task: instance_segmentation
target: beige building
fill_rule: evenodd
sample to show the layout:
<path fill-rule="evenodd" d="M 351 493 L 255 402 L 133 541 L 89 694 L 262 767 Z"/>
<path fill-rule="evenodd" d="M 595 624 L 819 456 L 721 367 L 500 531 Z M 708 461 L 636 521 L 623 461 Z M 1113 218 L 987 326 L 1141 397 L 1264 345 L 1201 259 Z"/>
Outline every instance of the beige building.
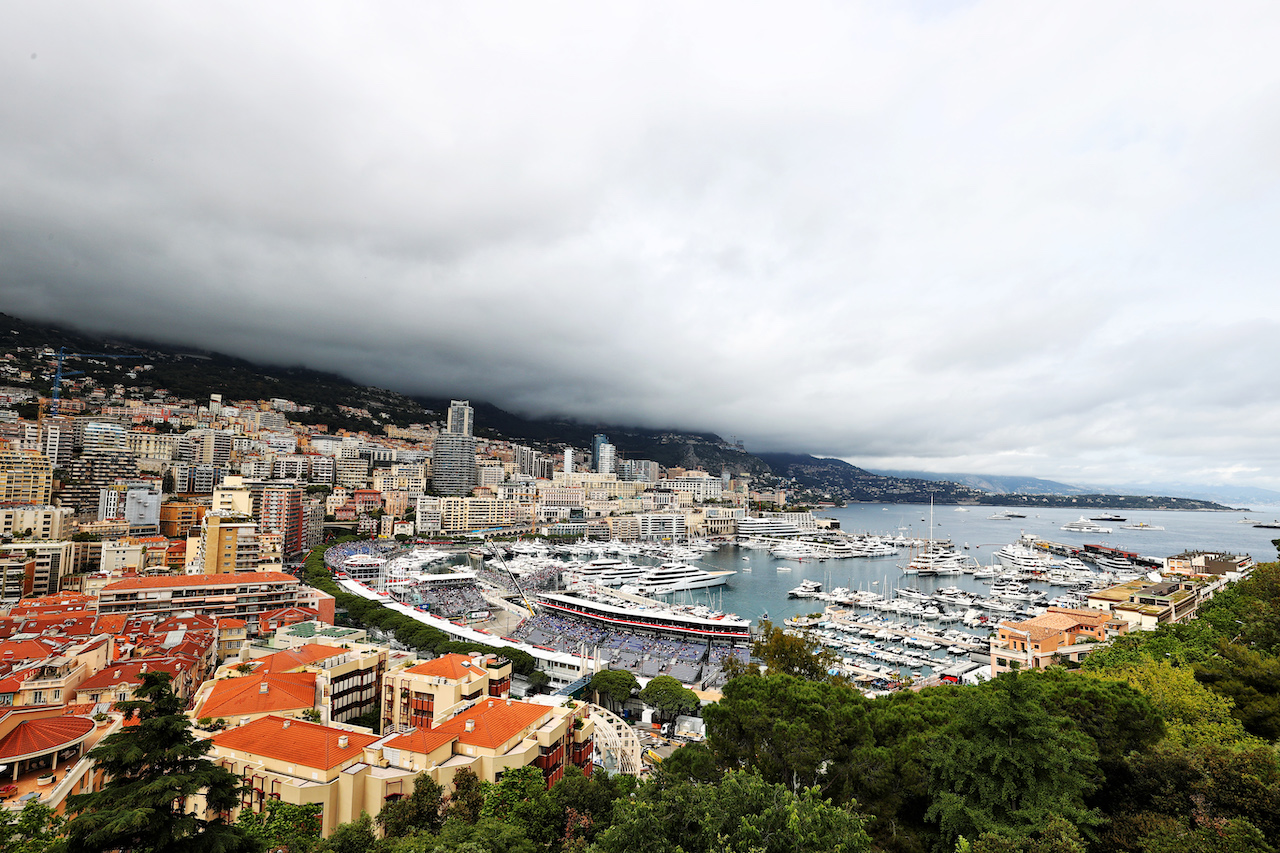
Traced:
<path fill-rule="evenodd" d="M 48 458 L 35 450 L 0 449 L 0 501 L 42 506 L 50 504 L 52 495 L 53 467 Z"/>
<path fill-rule="evenodd" d="M 1111 638 L 1127 633 L 1129 624 L 1104 612 L 1051 607 L 1044 614 L 1019 622 L 1002 622 L 990 646 L 992 676 L 1015 669 L 1042 669 L 1052 664 L 1077 664 L 1089 653 Z"/>
<path fill-rule="evenodd" d="M 30 589 L 24 594 L 31 596 L 51 595 L 59 592 L 62 577 L 70 573 L 73 565 L 73 543 L 69 541 L 33 541 L 29 542 L 16 542 L 7 546 L 0 546 L 0 560 L 11 561 L 16 560 L 25 563 L 29 560 L 34 561 L 34 567 L 30 574 Z M 9 588 L 6 580 L 6 596 L 9 592 Z"/>
<path fill-rule="evenodd" d="M 70 507 L 36 506 L 0 506 L 0 536 L 11 537 L 16 539 L 27 538 L 48 541 L 54 541 L 69 538 L 72 534 L 73 511 Z"/>
<path fill-rule="evenodd" d="M 509 694 L 512 669 L 510 662 L 492 655 L 474 657 L 458 654 L 448 654 L 430 661 L 409 663 L 389 670 L 383 678 L 382 727 L 383 732 L 403 731 L 413 728 L 431 729 L 438 722 L 449 718 L 486 697 L 504 697 Z"/>
<path fill-rule="evenodd" d="M 187 567 L 206 574 L 249 571 L 256 570 L 259 563 L 260 549 L 257 524 L 246 515 L 238 513 L 224 513 L 215 511 L 205 515 L 198 536 L 188 536 Z"/>
<path fill-rule="evenodd" d="M 531 516 L 528 508 L 516 502 L 484 498 L 446 497 L 440 499 L 441 527 L 445 532 L 459 532 L 500 527 L 509 527 L 531 524 Z"/>
<path fill-rule="evenodd" d="M 1194 618 L 1200 601 L 1200 584 L 1195 581 L 1162 581 L 1157 583 L 1141 578 L 1089 594 L 1087 601 L 1090 609 L 1106 611 L 1129 623 L 1132 629 L 1152 630 L 1162 623 L 1182 623 Z"/>
<path fill-rule="evenodd" d="M 334 599 L 322 591 L 311 588 L 303 589 L 295 576 L 278 572 L 246 572 L 127 578 L 113 581 L 102 588 L 99 594 L 99 614 L 116 613 L 174 615 L 187 611 L 216 618 L 227 617 L 244 620 L 251 634 L 256 633 L 259 614 L 290 606 L 312 607 L 320 613 L 320 620 L 331 623 L 334 616 Z"/>
<path fill-rule="evenodd" d="M 419 730 L 383 736 L 269 715 L 212 736 L 209 757 L 243 781 L 250 790 L 232 817 L 233 821 L 244 808 L 260 811 L 270 798 L 294 804 L 317 803 L 322 806 L 322 835 L 327 837 L 340 824 L 357 819 L 362 811 L 377 815 L 388 799 L 410 795 L 418 775 L 425 772 L 449 793 L 456 773 L 464 767 L 471 768 L 482 781 L 493 782 L 507 769 L 532 765 L 541 771 L 549 786 L 562 778 L 566 765 L 573 762 L 589 774 L 594 725 L 583 702 L 548 707 L 492 697 L 434 730 Z"/>

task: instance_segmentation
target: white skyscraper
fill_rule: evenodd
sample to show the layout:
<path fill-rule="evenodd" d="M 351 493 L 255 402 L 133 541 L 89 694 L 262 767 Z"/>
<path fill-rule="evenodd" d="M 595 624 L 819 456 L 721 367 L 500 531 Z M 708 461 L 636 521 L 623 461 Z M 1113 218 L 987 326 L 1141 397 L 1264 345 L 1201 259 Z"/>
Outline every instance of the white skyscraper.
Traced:
<path fill-rule="evenodd" d="M 456 435 L 464 435 L 469 436 L 473 435 L 473 424 L 474 412 L 468 401 L 452 400 L 448 414 L 446 431 Z"/>
<path fill-rule="evenodd" d="M 608 442 L 600 444 L 597 451 L 598 455 L 596 459 L 596 469 L 598 473 L 607 474 L 617 474 L 617 458 L 616 447 Z"/>
<path fill-rule="evenodd" d="M 564 452 L 564 471 L 566 474 L 574 472 L 574 463 L 573 448 L 566 448 Z"/>

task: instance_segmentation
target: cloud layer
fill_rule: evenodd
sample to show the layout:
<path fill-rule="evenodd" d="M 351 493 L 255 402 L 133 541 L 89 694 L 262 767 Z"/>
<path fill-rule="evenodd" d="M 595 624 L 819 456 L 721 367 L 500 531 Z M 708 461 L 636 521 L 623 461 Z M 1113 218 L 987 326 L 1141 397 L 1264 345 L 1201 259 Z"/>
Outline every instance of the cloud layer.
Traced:
<path fill-rule="evenodd" d="M 744 438 L 750 448 L 802 450 L 881 467 L 966 470 L 1092 481 L 1183 479 L 1280 487 L 1279 421 L 1280 117 L 1280 9 L 1268 4 L 975 2 L 947 4 L 217 4 L 33 4 L 8 15 L 0 46 L 0 296 L 5 312 L 237 352 L 250 358 L 323 368 L 403 391 L 472 396 L 527 413 L 711 430 Z"/>

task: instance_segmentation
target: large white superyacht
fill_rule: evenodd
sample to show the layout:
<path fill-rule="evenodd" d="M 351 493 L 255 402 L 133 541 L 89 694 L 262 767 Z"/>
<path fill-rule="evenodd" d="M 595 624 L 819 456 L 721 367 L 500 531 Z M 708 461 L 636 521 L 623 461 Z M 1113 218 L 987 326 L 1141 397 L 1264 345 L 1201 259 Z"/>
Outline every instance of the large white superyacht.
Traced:
<path fill-rule="evenodd" d="M 708 588 L 724 585 L 735 571 L 709 571 L 686 564 L 673 562 L 650 568 L 633 581 L 627 583 L 642 594 L 658 595 L 688 590 Z"/>

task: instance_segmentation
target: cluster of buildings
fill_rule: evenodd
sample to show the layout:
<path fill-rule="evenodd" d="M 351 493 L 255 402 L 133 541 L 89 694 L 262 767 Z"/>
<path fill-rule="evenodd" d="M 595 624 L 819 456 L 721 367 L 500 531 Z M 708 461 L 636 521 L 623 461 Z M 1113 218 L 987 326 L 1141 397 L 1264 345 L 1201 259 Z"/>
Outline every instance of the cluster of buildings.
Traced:
<path fill-rule="evenodd" d="M 68 382 L 60 413 L 27 421 L 0 405 L 0 604 L 64 589 L 85 589 L 83 576 L 279 569 L 323 540 L 326 524 L 381 538 L 455 536 L 494 531 L 629 540 L 662 540 L 736 533 L 751 500 L 780 496 L 752 494 L 747 478 L 660 466 L 653 461 L 625 459 L 603 433 L 588 448 L 566 448 L 549 453 L 521 444 L 475 436 L 474 410 L 467 401 L 453 401 L 440 422 L 403 428 L 388 426 L 383 436 L 325 429 L 293 420 L 310 410 L 284 399 L 225 402 L 216 393 L 205 403 L 174 399 L 161 388 L 144 395 L 133 386 L 98 395 L 88 379 L 82 388 Z"/>
<path fill-rule="evenodd" d="M 1194 619 L 1200 604 L 1211 599 L 1227 584 L 1246 576 L 1254 562 L 1246 556 L 1204 552 L 1190 552 L 1167 558 L 1163 572 L 1152 573 L 1158 580 L 1142 577 L 1088 593 L 1083 608 L 1050 607 L 1042 614 L 1026 620 L 1001 622 L 990 644 L 991 676 L 1017 669 L 1041 669 L 1051 665 L 1076 666 L 1086 655 L 1112 639 L 1135 630 L 1152 630 L 1162 624 L 1181 624 Z"/>
<path fill-rule="evenodd" d="M 25 598 L 0 615 L 0 808 L 19 809 L 32 798 L 61 811 L 68 795 L 98 789 L 104 780 L 87 755 L 102 737 L 136 722 L 117 707 L 133 698 L 149 672 L 166 672 L 199 737 L 210 742 L 209 756 L 248 785 L 239 809 L 261 810 L 269 800 L 321 804 L 324 833 L 411 792 L 423 772 L 448 790 L 463 767 L 491 783 L 512 767 L 535 766 L 551 786 L 574 764 L 590 774 L 594 727 L 590 706 L 558 697 L 549 704 L 512 699 L 512 663 L 493 655 L 448 655 L 428 661 L 369 641 L 363 630 L 332 626 L 332 598 L 318 610 L 290 575 L 267 572 L 132 578 L 108 584 L 95 596 L 77 592 Z"/>
<path fill-rule="evenodd" d="M 370 642 L 363 632 L 334 626 L 334 599 L 288 572 L 298 557 L 323 542 L 326 525 L 384 538 L 464 535 L 494 531 L 668 541 L 691 535 L 733 535 L 752 497 L 747 480 L 624 458 L 603 434 L 588 448 L 542 449 L 476 436 L 473 407 L 455 400 L 438 423 L 389 428 L 380 436 L 301 424 L 308 409 L 285 399 L 181 401 L 162 389 L 99 385 L 85 379 L 65 382 L 58 407 L 20 388 L 0 388 L 0 808 L 16 809 L 33 798 L 61 810 L 68 795 L 95 789 L 104 781 L 87 754 L 102 737 L 133 723 L 116 706 L 131 699 L 149 672 L 166 672 L 213 759 L 230 769 L 249 786 L 240 808 L 260 809 L 269 799 L 322 804 L 325 832 L 410 791 L 424 771 L 447 789 L 463 767 L 491 782 L 513 767 L 535 766 L 551 785 L 573 764 L 590 773 L 594 726 L 591 706 L 558 698 L 550 705 L 511 697 L 511 663 L 491 655 L 449 655 L 429 661 Z M 26 385 L 36 380 L 4 355 L 0 369 Z M 38 402 L 39 418 L 18 417 L 16 405 Z M 125 374 L 135 380 L 149 369 L 143 364 Z"/>

